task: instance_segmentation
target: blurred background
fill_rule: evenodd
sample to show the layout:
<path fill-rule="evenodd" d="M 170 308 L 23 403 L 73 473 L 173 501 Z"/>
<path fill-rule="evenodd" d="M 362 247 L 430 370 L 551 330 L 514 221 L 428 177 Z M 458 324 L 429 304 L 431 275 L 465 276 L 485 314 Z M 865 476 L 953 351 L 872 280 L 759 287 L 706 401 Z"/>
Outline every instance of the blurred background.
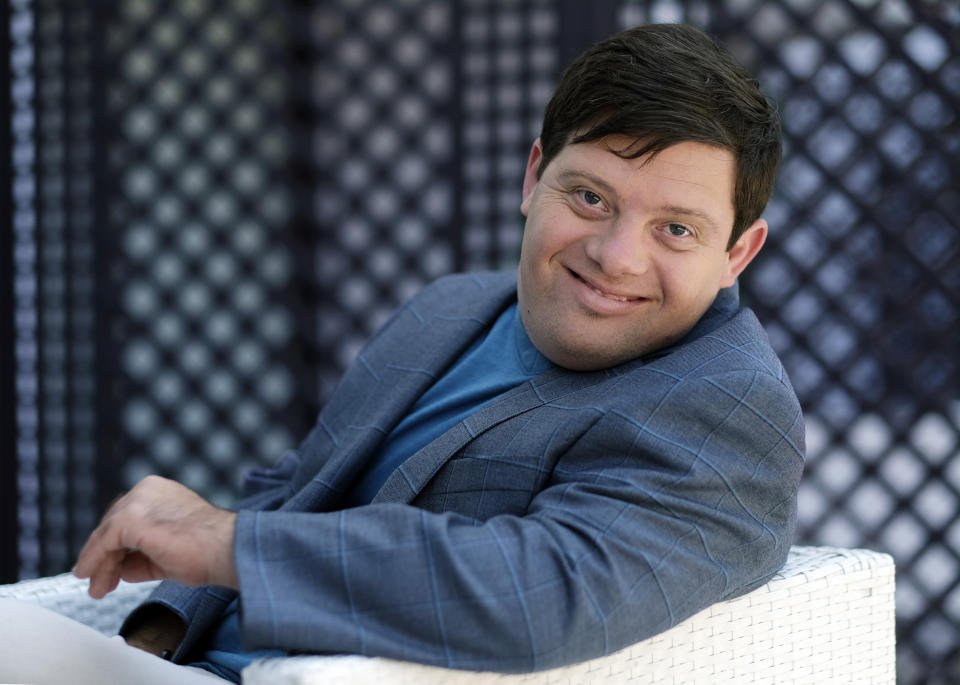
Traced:
<path fill-rule="evenodd" d="M 516 261 L 522 226 L 518 209 L 524 161 L 559 70 L 588 44 L 621 28 L 652 22 L 690 21 L 727 43 L 779 103 L 786 139 L 784 164 L 767 216 L 773 231 L 767 247 L 742 280 L 745 299 L 765 323 L 801 397 L 807 421 L 808 465 L 800 494 L 801 544 L 867 547 L 891 553 L 897 562 L 898 672 L 901 683 L 960 683 L 960 125 L 960 5 L 954 1 L 856 0 L 601 1 L 463 0 L 123 0 L 79 3 L 66 0 L 9 0 L 0 11 L 7 91 L 1 111 L 3 251 L 0 266 L 0 581 L 66 571 L 108 501 L 149 472 L 175 477 L 223 506 L 233 501 L 244 470 L 271 462 L 303 436 L 359 346 L 396 306 L 428 281 L 451 271 L 509 267 Z"/>

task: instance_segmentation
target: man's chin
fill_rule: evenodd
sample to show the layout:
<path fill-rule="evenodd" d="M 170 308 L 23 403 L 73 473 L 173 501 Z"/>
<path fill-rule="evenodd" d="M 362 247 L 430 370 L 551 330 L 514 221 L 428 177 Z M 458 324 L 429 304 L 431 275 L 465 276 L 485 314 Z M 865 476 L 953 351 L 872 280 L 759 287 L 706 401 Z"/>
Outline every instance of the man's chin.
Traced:
<path fill-rule="evenodd" d="M 591 372 L 611 368 L 646 354 L 643 350 L 632 350 L 610 349 L 600 345 L 582 344 L 555 344 L 546 350 L 540 349 L 541 353 L 556 365 L 571 371 L 582 372 Z"/>

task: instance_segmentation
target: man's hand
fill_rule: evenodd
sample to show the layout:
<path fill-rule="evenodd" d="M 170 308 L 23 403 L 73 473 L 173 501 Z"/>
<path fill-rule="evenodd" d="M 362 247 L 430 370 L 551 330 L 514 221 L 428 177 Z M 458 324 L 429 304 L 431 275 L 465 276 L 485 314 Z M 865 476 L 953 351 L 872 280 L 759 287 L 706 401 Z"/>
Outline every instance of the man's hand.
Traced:
<path fill-rule="evenodd" d="M 213 506 L 187 488 L 173 481 L 149 475 L 110 508 L 83 548 L 73 571 L 78 578 L 90 578 L 89 594 L 95 598 L 101 598 L 116 587 L 121 579 L 132 582 L 160 579 L 169 579 L 193 586 L 216 584 L 238 589 L 239 584 L 233 557 L 233 538 L 236 514 Z"/>

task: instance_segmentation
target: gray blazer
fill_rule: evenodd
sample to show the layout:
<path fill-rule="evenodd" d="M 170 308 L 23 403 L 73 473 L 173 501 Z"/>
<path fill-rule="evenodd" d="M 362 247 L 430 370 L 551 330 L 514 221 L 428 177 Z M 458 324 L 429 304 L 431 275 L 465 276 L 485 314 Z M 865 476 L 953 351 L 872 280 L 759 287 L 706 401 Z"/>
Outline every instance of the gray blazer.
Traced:
<path fill-rule="evenodd" d="M 241 624 L 246 648 L 276 647 L 294 652 L 343 652 L 382 656 L 456 668 L 512 672 L 544 669 L 606 654 L 659 632 L 719 600 L 742 594 L 765 582 L 784 562 L 795 530 L 797 488 L 803 465 L 804 433 L 800 408 L 787 376 L 753 313 L 739 308 L 735 287 L 723 291 L 692 332 L 670 349 L 600 372 L 577 373 L 555 368 L 511 390 L 413 455 L 391 475 L 370 505 L 340 511 L 337 504 L 392 429 L 424 391 L 516 297 L 515 273 L 450 276 L 430 286 L 397 312 L 359 354 L 299 449 L 284 454 L 275 468 L 250 474 L 251 496 L 239 506 L 234 548 L 241 586 Z M 189 632 L 173 659 L 185 661 L 235 593 L 219 587 L 192 589 L 165 582 L 151 598 L 183 616 Z"/>

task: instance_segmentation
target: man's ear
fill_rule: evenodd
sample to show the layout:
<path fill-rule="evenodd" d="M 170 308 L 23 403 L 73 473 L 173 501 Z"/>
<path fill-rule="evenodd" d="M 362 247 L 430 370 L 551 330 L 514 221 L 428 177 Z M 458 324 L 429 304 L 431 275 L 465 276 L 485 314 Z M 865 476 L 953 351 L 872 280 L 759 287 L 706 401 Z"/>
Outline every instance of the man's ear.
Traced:
<path fill-rule="evenodd" d="M 724 288 L 732 286 L 738 277 L 761 249 L 766 239 L 768 231 L 768 226 L 766 220 L 760 218 L 747 228 L 734 245 L 727 253 L 727 260 L 726 270 L 723 275 L 719 287 Z"/>
<path fill-rule="evenodd" d="M 531 197 L 532 197 L 535 187 L 539 179 L 537 174 L 543 154 L 541 143 L 539 137 L 533 143 L 530 152 L 526 167 L 523 184 L 523 195 L 520 210 L 523 215 L 527 217 Z"/>

